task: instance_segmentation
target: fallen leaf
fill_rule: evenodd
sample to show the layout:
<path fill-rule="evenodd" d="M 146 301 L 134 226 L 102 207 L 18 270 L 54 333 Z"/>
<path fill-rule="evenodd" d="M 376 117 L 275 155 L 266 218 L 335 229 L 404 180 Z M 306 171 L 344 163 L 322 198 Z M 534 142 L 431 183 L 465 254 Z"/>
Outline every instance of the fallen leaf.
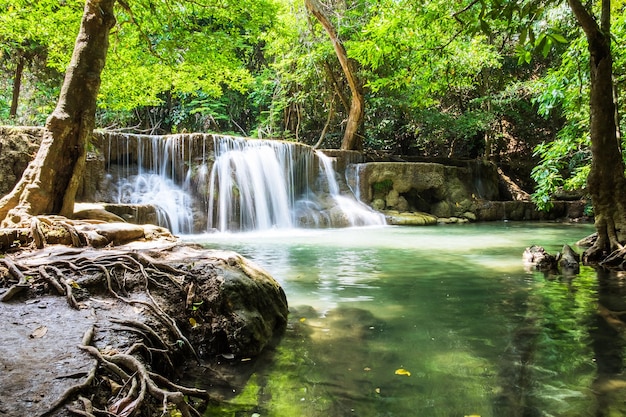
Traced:
<path fill-rule="evenodd" d="M 396 376 L 397 375 L 409 376 L 411 375 L 410 371 L 407 370 L 402 368 L 400 368 L 395 371 Z"/>
<path fill-rule="evenodd" d="M 48 330 L 46 326 L 39 326 L 28 336 L 31 338 L 42 338 L 46 334 Z"/>
<path fill-rule="evenodd" d="M 189 318 L 189 321 L 192 327 L 195 328 L 197 325 L 197 321 L 193 318 Z"/>
<path fill-rule="evenodd" d="M 105 376 L 103 376 L 103 380 L 107 382 L 108 382 L 110 388 L 113 395 L 117 395 L 121 390 L 124 387 L 115 381 Z"/>

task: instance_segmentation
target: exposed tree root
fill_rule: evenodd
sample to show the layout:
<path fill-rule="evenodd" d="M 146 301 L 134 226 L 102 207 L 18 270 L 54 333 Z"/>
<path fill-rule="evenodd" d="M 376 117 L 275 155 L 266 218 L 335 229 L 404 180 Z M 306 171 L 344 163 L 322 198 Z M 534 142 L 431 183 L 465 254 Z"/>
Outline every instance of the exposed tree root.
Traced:
<path fill-rule="evenodd" d="M 194 406 L 189 405 L 185 400 L 185 396 L 209 400 L 208 393 L 204 390 L 182 387 L 155 373 L 150 372 L 143 363 L 133 355 L 126 353 L 104 354 L 94 347 L 83 345 L 79 347 L 96 358 L 101 365 L 114 373 L 119 378 L 124 386 L 130 386 L 125 396 L 117 400 L 109 407 L 109 411 L 120 417 L 132 415 L 136 410 L 141 409 L 149 396 L 153 397 L 162 404 L 162 412 L 164 416 L 172 403 L 180 411 L 183 417 L 200 417 L 201 415 Z M 139 386 L 139 391 L 133 388 Z"/>
<path fill-rule="evenodd" d="M 62 406 L 71 399 L 72 396 L 88 388 L 93 382 L 95 378 L 98 367 L 98 361 L 94 361 L 94 365 L 88 375 L 86 379 L 81 383 L 73 386 L 66 390 L 64 394 L 60 397 L 57 400 L 50 408 L 50 409 L 39 416 L 40 417 L 44 417 L 48 416 Z"/>
<path fill-rule="evenodd" d="M 198 354 L 172 317 L 163 310 L 150 292 L 150 286 L 164 280 L 158 287 L 174 286 L 179 289 L 183 303 L 188 290 L 183 287 L 186 272 L 157 262 L 143 254 L 113 253 L 104 253 L 99 256 L 80 255 L 76 257 L 51 256 L 44 265 L 23 265 L 7 257 L 0 259 L 5 266 L 11 279 L 17 280 L 2 297 L 2 301 L 8 301 L 21 291 L 34 289 L 47 285 L 54 293 L 66 297 L 68 305 L 77 310 L 82 307 L 73 294 L 73 288 L 81 288 L 72 277 L 96 274 L 108 293 L 116 299 L 130 305 L 140 306 L 170 332 L 172 339 L 179 342 L 199 361 Z M 91 344 L 94 334 L 93 328 L 84 335 L 80 348 L 96 359 L 93 369 L 82 383 L 72 386 L 41 417 L 50 415 L 64 404 L 68 403 L 76 394 L 88 390 L 101 370 L 111 375 L 122 388 L 123 394 L 118 394 L 106 410 L 99 410 L 86 398 L 81 399 L 82 407 L 73 406 L 67 409 L 74 414 L 85 416 L 107 415 L 120 417 L 134 415 L 140 410 L 146 410 L 150 398 L 159 402 L 163 415 L 170 409 L 176 408 L 184 417 L 201 416 L 194 405 L 187 404 L 186 397 L 208 400 L 207 391 L 179 386 L 163 376 L 149 370 L 146 364 L 153 363 L 156 354 L 171 372 L 174 368 L 171 355 L 179 348 L 178 344 L 165 341 L 154 329 L 138 321 L 126 319 L 112 319 L 110 321 L 124 327 L 119 328 L 139 335 L 140 341 L 133 343 L 126 352 L 102 352 Z M 138 286 L 145 299 L 136 299 L 129 296 L 128 285 L 132 285 L 136 292 Z M 145 357 L 145 362 L 138 358 Z"/>
<path fill-rule="evenodd" d="M 247 357 L 256 355 L 286 323 L 287 307 L 284 293 L 278 284 L 263 271 L 246 262 L 238 255 L 227 252 L 212 254 L 190 248 L 181 247 L 166 253 L 161 249 L 146 253 L 111 248 L 106 250 L 74 249 L 61 246 L 48 246 L 43 250 L 15 255 L 8 254 L 0 260 L 0 287 L 10 288 L 1 295 L 3 302 L 22 292 L 20 298 L 36 299 L 47 293 L 63 297 L 71 308 L 81 311 L 79 320 L 95 321 L 99 336 L 95 339 L 93 329 L 84 335 L 80 348 L 98 361 L 89 373 L 87 380 L 70 388 L 43 415 L 56 415 L 58 408 L 66 404 L 71 414 L 83 416 L 137 416 L 150 417 L 167 414 L 180 414 L 187 417 L 200 416 L 199 410 L 209 398 L 207 391 L 177 385 L 170 379 L 177 370 L 189 377 L 196 371 L 176 366 L 194 357 L 200 364 L 199 351 L 204 355 L 227 353 Z M 228 384 L 230 379 L 203 363 L 203 368 Z M 87 370 L 90 366 L 80 354 L 77 362 Z M 245 295 L 245 307 L 238 299 L 240 294 Z M 227 279 L 241 287 L 225 284 Z M 245 309 L 250 306 L 255 307 L 250 313 Z M 83 310 L 94 307 L 91 314 Z M 264 321 L 259 325 L 260 316 Z"/>
<path fill-rule="evenodd" d="M 612 218 L 601 215 L 597 215 L 595 221 L 596 230 L 598 231 L 597 238 L 591 247 L 586 250 L 583 255 L 583 262 L 586 264 L 607 264 L 607 262 L 614 264 L 618 256 L 624 256 L 624 245 L 620 241 L 616 223 Z"/>
<path fill-rule="evenodd" d="M 11 260 L 7 258 L 0 259 L 4 263 L 8 270 L 11 276 L 12 276 L 19 281 L 10 287 L 3 295 L 0 299 L 0 301 L 5 302 L 11 299 L 20 292 L 30 287 L 30 284 L 28 284 L 25 276 Z"/>

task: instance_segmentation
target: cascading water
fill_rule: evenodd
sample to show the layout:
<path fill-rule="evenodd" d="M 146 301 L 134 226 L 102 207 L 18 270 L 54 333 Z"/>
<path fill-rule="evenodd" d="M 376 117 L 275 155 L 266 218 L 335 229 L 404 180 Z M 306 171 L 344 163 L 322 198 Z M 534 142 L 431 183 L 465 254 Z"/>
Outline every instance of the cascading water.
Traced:
<path fill-rule="evenodd" d="M 317 152 L 317 155 L 323 168 L 323 171 L 328 182 L 329 193 L 336 203 L 340 211 L 345 215 L 349 226 L 385 225 L 386 221 L 384 215 L 373 210 L 368 206 L 360 202 L 359 196 L 350 195 L 350 197 L 341 194 L 339 186 L 335 176 L 335 171 L 332 166 L 332 160 L 321 152 Z"/>
<path fill-rule="evenodd" d="M 198 134 L 194 135 L 154 136 L 118 135 L 114 146 L 109 142 L 109 174 L 113 176 L 112 158 L 117 166 L 115 196 L 116 202 L 130 204 L 152 204 L 163 214 L 162 224 L 176 233 L 199 233 L 207 231 L 241 231 L 279 229 L 298 227 L 338 227 L 385 224 L 384 216 L 354 199 L 346 186 L 343 195 L 331 159 L 305 145 L 279 141 L 258 140 Z"/>
<path fill-rule="evenodd" d="M 215 158 L 209 181 L 210 187 L 209 196 L 213 196 L 209 202 L 208 209 L 209 226 L 221 231 L 234 230 L 264 230 L 274 228 L 290 228 L 295 226 L 318 227 L 336 227 L 385 224 L 384 215 L 375 212 L 352 198 L 341 195 L 330 158 L 308 147 L 298 146 L 288 142 L 225 138 L 216 143 Z M 317 181 L 310 180 L 317 174 Z"/>
<path fill-rule="evenodd" d="M 121 172 L 117 174 L 116 188 L 114 196 L 114 203 L 127 204 L 151 205 L 156 208 L 159 224 L 169 228 L 174 233 L 191 233 L 193 229 L 193 219 L 190 196 L 180 185 L 176 184 L 177 170 L 182 161 L 178 160 L 180 141 L 175 137 L 125 135 L 122 140 L 116 141 L 115 145 L 122 148 L 115 150 L 116 155 L 125 155 L 121 162 Z M 111 162 L 112 148 L 112 141 L 109 141 L 108 154 Z M 133 162 L 130 155 L 134 155 Z"/>

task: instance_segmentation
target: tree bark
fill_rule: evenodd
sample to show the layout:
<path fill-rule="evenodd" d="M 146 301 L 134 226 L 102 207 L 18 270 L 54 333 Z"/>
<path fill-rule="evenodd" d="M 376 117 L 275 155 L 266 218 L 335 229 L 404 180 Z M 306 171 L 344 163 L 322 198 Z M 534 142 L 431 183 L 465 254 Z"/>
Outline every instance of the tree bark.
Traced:
<path fill-rule="evenodd" d="M 626 237 L 626 182 L 621 145 L 618 139 L 615 117 L 616 106 L 613 97 L 613 77 L 610 37 L 610 0 L 602 0 L 600 25 L 594 18 L 590 11 L 578 0 L 567 0 L 578 22 L 586 34 L 590 56 L 590 129 L 592 160 L 591 170 L 588 179 L 588 187 L 594 208 L 595 222 L 598 238 L 595 244 L 584 253 L 585 262 L 595 262 L 603 259 L 613 251 L 621 249 Z"/>
<path fill-rule="evenodd" d="M 17 115 L 17 110 L 18 106 L 21 86 L 22 77 L 26 59 L 21 51 L 20 53 L 17 62 L 16 68 L 13 79 L 13 85 L 12 98 L 9 115 L 10 118 L 15 118 Z"/>
<path fill-rule="evenodd" d="M 68 67 L 57 106 L 46 122 L 42 143 L 35 159 L 26 169 L 21 179 L 10 194 L 0 200 L 0 217 L 3 227 L 10 227 L 22 224 L 31 216 L 41 214 L 59 214 L 67 216 L 72 214 L 76 192 L 84 170 L 87 144 L 95 126 L 96 99 L 100 85 L 100 76 L 105 64 L 110 30 L 115 23 L 113 8 L 115 0 L 86 0 L 79 33 L 77 37 L 71 61 Z"/>
<path fill-rule="evenodd" d="M 365 103 L 362 86 L 356 75 L 353 62 L 348 58 L 347 53 L 332 24 L 322 10 L 318 0 L 305 0 L 305 4 L 307 8 L 316 18 L 321 24 L 328 34 L 331 40 L 334 49 L 346 78 L 351 91 L 351 99 L 348 118 L 342 142 L 341 149 L 346 150 L 362 150 L 362 138 L 358 134 L 363 121 Z"/>

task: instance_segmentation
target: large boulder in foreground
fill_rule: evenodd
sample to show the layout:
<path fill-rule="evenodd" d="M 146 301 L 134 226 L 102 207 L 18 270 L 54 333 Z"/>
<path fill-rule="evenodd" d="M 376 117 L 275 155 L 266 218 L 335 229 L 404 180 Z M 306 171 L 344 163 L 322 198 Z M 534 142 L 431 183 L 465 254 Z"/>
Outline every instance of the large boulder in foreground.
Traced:
<path fill-rule="evenodd" d="M 185 247 L 168 254 L 168 264 L 186 272 L 191 279 L 186 288 L 185 307 L 190 325 L 190 339 L 193 345 L 198 345 L 201 354 L 217 354 L 244 357 L 256 356 L 276 336 L 281 334 L 287 325 L 288 309 L 286 297 L 280 285 L 266 271 L 237 253 L 229 251 L 201 250 Z"/>

